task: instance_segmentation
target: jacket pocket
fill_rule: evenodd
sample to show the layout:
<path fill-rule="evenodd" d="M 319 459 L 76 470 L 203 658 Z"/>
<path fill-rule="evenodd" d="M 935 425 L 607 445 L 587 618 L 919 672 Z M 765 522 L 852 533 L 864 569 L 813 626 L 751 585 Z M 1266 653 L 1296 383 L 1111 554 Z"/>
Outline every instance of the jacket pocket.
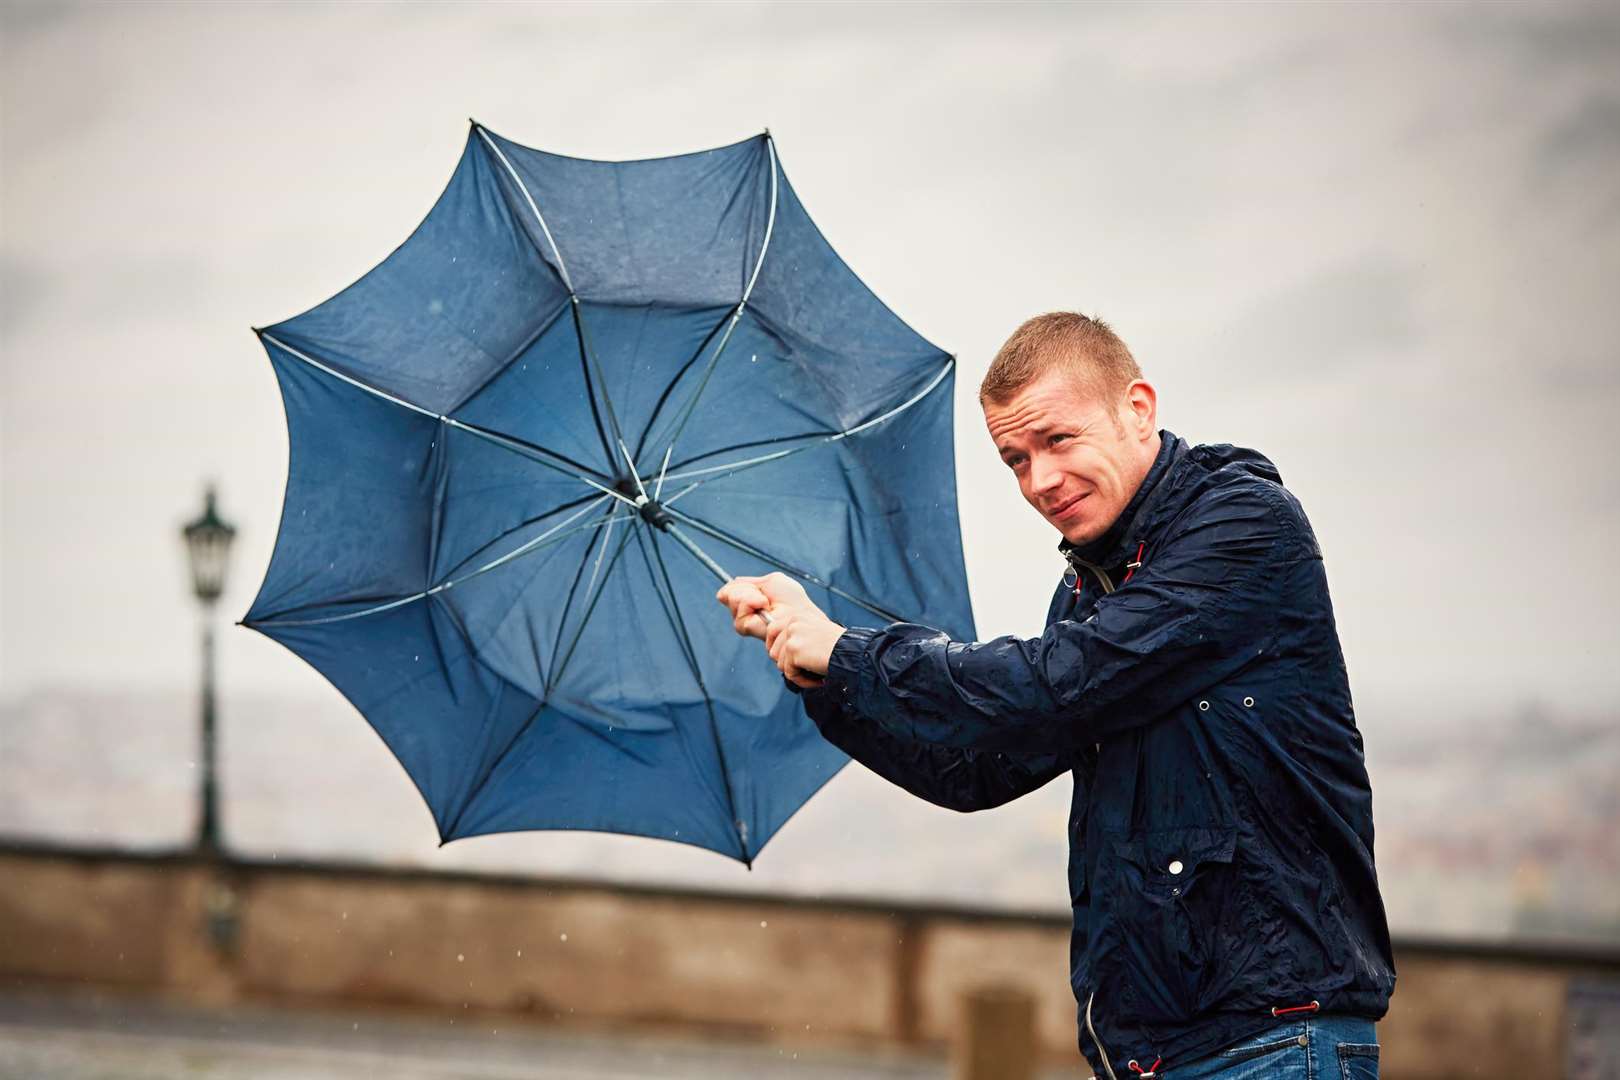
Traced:
<path fill-rule="evenodd" d="M 1107 938 L 1096 951 L 1100 975 L 1116 985 L 1102 988 L 1117 995 L 1140 1022 L 1150 1025 L 1183 1024 L 1205 1011 L 1213 994 L 1228 982 L 1231 944 L 1250 920 L 1243 913 L 1243 892 L 1233 865 L 1237 830 L 1229 827 L 1183 827 L 1136 832 L 1112 839 L 1105 882 L 1098 880 L 1094 901 L 1105 902 Z"/>

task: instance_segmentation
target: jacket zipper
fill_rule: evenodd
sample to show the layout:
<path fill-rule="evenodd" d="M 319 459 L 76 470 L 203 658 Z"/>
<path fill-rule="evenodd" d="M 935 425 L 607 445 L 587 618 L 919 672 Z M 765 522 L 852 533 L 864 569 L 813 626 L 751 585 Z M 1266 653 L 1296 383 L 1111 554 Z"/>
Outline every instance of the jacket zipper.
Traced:
<path fill-rule="evenodd" d="M 1102 1059 L 1105 1072 L 1110 1080 L 1117 1080 L 1117 1076 L 1113 1071 L 1108 1053 L 1098 1037 L 1092 1022 L 1092 1006 L 1095 996 L 1095 991 L 1092 991 L 1087 1000 L 1085 1015 L 1086 1026 L 1097 1048 Z"/>

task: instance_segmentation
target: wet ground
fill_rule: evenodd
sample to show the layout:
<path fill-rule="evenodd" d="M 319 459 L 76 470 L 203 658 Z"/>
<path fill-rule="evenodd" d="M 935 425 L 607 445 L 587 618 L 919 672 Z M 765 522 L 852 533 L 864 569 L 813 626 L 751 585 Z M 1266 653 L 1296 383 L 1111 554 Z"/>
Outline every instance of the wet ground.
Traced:
<path fill-rule="evenodd" d="M 503 1031 L 498 1021 L 368 1012 L 306 1012 L 246 1005 L 218 1011 L 120 997 L 0 992 L 0 1080 L 494 1080 L 700 1080 L 944 1080 L 950 1070 L 940 1059 L 798 1050 L 678 1039 L 555 1031 L 527 1026 Z"/>

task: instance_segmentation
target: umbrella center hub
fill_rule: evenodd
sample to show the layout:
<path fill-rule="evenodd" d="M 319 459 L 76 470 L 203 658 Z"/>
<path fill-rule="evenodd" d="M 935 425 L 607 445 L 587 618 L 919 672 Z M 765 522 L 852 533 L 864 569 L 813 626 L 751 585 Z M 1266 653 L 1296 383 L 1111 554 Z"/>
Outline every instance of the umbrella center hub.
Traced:
<path fill-rule="evenodd" d="M 615 486 L 620 493 L 633 502 L 640 516 L 649 526 L 666 531 L 672 520 L 671 515 L 658 503 L 636 488 L 632 481 L 620 480 Z"/>

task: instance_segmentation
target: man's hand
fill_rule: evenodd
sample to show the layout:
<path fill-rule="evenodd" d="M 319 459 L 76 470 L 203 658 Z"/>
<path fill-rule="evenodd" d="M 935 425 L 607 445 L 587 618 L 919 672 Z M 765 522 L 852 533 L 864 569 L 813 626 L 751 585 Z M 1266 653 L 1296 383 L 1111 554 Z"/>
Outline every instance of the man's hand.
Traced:
<path fill-rule="evenodd" d="M 833 622 L 811 601 L 802 586 L 784 574 L 775 573 L 761 577 L 737 577 L 718 590 L 717 599 L 731 610 L 738 634 L 764 639 L 770 657 L 790 682 L 801 687 L 817 686 L 825 674 L 832 650 L 845 628 Z"/>

